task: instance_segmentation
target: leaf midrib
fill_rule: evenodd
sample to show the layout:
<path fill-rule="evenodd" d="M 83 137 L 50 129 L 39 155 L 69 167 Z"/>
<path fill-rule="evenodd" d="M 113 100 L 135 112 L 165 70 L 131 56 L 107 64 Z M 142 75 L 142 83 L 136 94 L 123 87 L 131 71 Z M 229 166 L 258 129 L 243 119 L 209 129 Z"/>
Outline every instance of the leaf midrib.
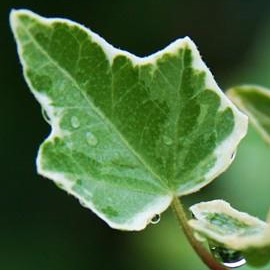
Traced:
<path fill-rule="evenodd" d="M 73 76 L 65 69 L 60 66 L 57 61 L 53 59 L 53 58 L 42 46 L 34 37 L 28 29 L 22 24 L 21 25 L 21 26 L 25 31 L 28 35 L 31 40 L 46 58 L 64 75 L 69 79 L 78 90 L 89 105 L 94 111 L 103 121 L 105 123 L 114 131 L 123 143 L 138 160 L 151 174 L 153 176 L 160 182 L 162 188 L 169 189 L 165 182 L 148 164 L 135 150 L 116 128 L 113 123 L 108 120 L 105 116 L 94 104 L 87 96 L 81 88 Z M 103 51 L 106 57 L 107 57 L 106 53 Z"/>

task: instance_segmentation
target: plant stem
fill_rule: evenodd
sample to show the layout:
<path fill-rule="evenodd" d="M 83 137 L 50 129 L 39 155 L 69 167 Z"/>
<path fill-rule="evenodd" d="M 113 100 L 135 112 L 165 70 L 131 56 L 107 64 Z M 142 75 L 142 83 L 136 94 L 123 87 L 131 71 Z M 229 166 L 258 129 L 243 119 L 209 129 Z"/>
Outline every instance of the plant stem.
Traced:
<path fill-rule="evenodd" d="M 179 223 L 191 245 L 196 252 L 204 263 L 210 268 L 208 269 L 217 270 L 227 270 L 227 268 L 226 268 L 217 262 L 204 246 L 194 237 L 192 229 L 189 225 L 188 222 L 185 211 L 178 197 L 174 197 L 171 206 Z"/>

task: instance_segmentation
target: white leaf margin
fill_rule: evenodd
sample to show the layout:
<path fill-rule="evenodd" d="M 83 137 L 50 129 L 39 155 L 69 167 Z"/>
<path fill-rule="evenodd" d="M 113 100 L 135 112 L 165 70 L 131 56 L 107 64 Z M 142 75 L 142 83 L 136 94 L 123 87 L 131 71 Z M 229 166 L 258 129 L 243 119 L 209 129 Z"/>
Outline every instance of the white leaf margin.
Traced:
<path fill-rule="evenodd" d="M 184 193 L 179 191 L 174 194 L 170 193 L 164 196 L 161 196 L 149 205 L 146 205 L 144 210 L 125 223 L 118 224 L 113 222 L 100 213 L 91 202 L 85 200 L 73 191 L 69 183 L 70 182 L 64 174 L 47 171 L 42 166 L 42 157 L 40 154 L 40 150 L 36 161 L 38 173 L 43 176 L 51 179 L 62 186 L 64 190 L 78 198 L 84 205 L 95 213 L 111 227 L 116 229 L 125 230 L 140 230 L 144 229 L 154 216 L 166 210 L 171 203 L 174 196 L 181 196 L 196 192 L 214 180 L 219 175 L 227 169 L 233 160 L 233 156 L 239 143 L 247 132 L 248 120 L 246 115 L 240 112 L 234 104 L 229 100 L 216 83 L 210 71 L 202 60 L 199 52 L 193 41 L 188 37 L 178 39 L 163 49 L 151 55 L 144 57 L 138 57 L 126 51 L 115 48 L 98 35 L 82 25 L 67 19 L 57 18 L 44 18 L 29 10 L 24 9 L 16 10 L 13 9 L 10 14 L 10 24 L 16 40 L 18 40 L 16 34 L 16 30 L 20 23 L 18 17 L 24 15 L 34 18 L 44 24 L 49 25 L 56 22 L 60 22 L 65 23 L 70 26 L 77 26 L 91 36 L 92 40 L 102 47 L 110 63 L 112 63 L 115 57 L 121 55 L 127 56 L 132 62 L 134 66 L 141 64 L 151 64 L 155 65 L 155 62 L 166 53 L 174 54 L 181 48 L 188 46 L 192 51 L 193 57 L 193 68 L 206 73 L 206 88 L 213 90 L 219 95 L 221 102 L 219 110 L 229 107 L 233 110 L 235 124 L 234 129 L 229 137 L 225 140 L 215 149 L 214 154 L 218 159 L 215 164 L 205 176 L 205 180 L 188 191 Z M 59 119 L 56 117 L 59 113 L 51 106 L 51 102 L 47 96 L 38 94 L 24 72 L 25 78 L 29 87 L 36 98 L 45 110 L 51 120 L 51 124 L 52 130 L 46 141 L 52 141 L 56 136 L 62 138 L 64 135 L 59 126 Z M 25 72 L 27 66 L 22 56 L 23 49 L 20 43 L 18 42 L 17 48 L 20 59 L 22 63 L 23 69 Z"/>

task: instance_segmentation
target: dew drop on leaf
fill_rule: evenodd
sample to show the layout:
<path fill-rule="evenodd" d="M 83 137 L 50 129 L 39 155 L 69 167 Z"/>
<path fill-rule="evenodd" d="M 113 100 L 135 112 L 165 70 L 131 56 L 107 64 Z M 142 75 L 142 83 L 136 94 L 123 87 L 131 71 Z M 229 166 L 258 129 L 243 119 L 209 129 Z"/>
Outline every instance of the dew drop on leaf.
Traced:
<path fill-rule="evenodd" d="M 217 259 L 220 263 L 229 268 L 236 268 L 242 266 L 247 262 L 241 252 L 232 250 L 222 247 L 217 246 L 212 244 L 209 244 L 210 250 L 215 259 Z"/>
<path fill-rule="evenodd" d="M 231 156 L 231 158 L 233 161 L 236 155 L 236 151 L 234 151 Z"/>
<path fill-rule="evenodd" d="M 56 186 L 60 188 L 61 189 L 63 189 L 64 188 L 63 184 L 59 182 L 55 182 Z"/>
<path fill-rule="evenodd" d="M 82 200 L 79 200 L 79 202 L 83 207 L 87 208 L 87 204 Z"/>
<path fill-rule="evenodd" d="M 76 116 L 72 116 L 71 119 L 71 123 L 72 127 L 76 129 L 77 128 L 79 128 L 80 124 L 79 120 Z"/>
<path fill-rule="evenodd" d="M 163 140 L 164 144 L 166 144 L 168 146 L 172 145 L 173 141 L 170 137 L 166 136 L 163 136 Z"/>
<path fill-rule="evenodd" d="M 160 214 L 157 214 L 152 218 L 150 223 L 152 224 L 156 224 L 160 222 L 161 217 Z"/>
<path fill-rule="evenodd" d="M 87 132 L 86 135 L 86 139 L 87 143 L 91 146 L 93 146 L 97 145 L 98 141 L 96 137 L 94 136 L 92 132 Z"/>
<path fill-rule="evenodd" d="M 42 107 L 41 110 L 42 115 L 45 121 L 49 124 L 51 124 L 50 118 L 49 117 L 45 109 Z"/>
<path fill-rule="evenodd" d="M 66 146 L 70 149 L 74 148 L 73 147 L 73 142 L 72 141 L 68 141 L 66 144 Z"/>

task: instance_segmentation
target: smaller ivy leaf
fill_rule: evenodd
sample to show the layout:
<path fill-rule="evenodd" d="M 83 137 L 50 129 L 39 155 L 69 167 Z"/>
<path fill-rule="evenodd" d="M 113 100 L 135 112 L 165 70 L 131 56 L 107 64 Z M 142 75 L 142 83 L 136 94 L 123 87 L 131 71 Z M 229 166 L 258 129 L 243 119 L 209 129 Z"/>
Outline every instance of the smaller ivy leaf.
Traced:
<path fill-rule="evenodd" d="M 193 205 L 190 209 L 196 219 L 189 220 L 189 225 L 198 233 L 204 237 L 201 239 L 207 239 L 209 243 L 213 243 L 217 246 L 228 249 L 228 250 L 239 251 L 244 255 L 249 264 L 257 266 L 266 264 L 270 259 L 270 224 L 262 221 L 255 217 L 243 212 L 240 212 L 231 207 L 230 204 L 222 200 L 212 200 L 214 201 L 204 202 Z"/>
<path fill-rule="evenodd" d="M 260 134 L 267 144 L 270 144 L 270 90 L 265 88 L 254 85 L 246 85 L 242 86 L 234 87 L 227 91 L 228 96 L 242 111 L 248 115 L 251 122 L 255 128 Z"/>

